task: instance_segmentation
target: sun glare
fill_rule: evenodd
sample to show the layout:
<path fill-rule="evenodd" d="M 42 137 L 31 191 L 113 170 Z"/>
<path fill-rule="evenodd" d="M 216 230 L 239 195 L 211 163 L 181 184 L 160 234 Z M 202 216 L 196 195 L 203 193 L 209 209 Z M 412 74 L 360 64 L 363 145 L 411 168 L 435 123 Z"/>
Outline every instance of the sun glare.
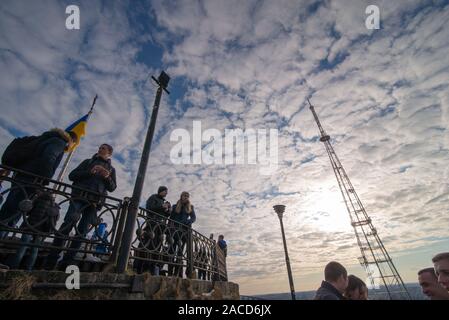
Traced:
<path fill-rule="evenodd" d="M 338 231 L 347 231 L 351 229 L 350 220 L 340 192 L 338 191 L 326 191 L 318 195 L 316 193 L 313 197 L 312 202 L 308 210 L 310 216 L 310 220 L 313 226 L 314 226 L 321 231 L 337 232 Z"/>

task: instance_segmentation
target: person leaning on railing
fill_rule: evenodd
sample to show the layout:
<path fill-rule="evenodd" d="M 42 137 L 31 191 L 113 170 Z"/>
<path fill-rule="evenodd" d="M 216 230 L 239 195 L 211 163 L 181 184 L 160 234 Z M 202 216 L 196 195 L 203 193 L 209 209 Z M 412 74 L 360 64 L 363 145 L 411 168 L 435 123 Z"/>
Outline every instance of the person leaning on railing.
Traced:
<path fill-rule="evenodd" d="M 12 143 L 6 148 L 2 158 L 2 164 L 17 169 L 46 178 L 51 179 L 53 176 L 65 152 L 69 151 L 77 139 L 76 133 L 68 132 L 57 128 L 46 132 L 37 137 L 27 137 L 14 139 Z M 19 184 L 13 183 L 11 189 L 5 202 L 0 210 L 0 220 L 9 227 L 15 227 L 21 216 L 17 214 L 19 210 L 19 205 L 22 200 L 27 199 L 31 199 L 36 190 L 34 187 L 29 187 L 21 188 L 20 183 L 32 183 L 35 179 L 33 176 L 22 173 L 17 173 L 14 180 Z M 0 230 L 0 239 L 5 238 L 9 232 Z M 3 170 L 2 175 L 8 175 Z"/>
<path fill-rule="evenodd" d="M 191 226 L 196 220 L 196 215 L 194 210 L 194 206 L 190 203 L 190 194 L 185 191 L 181 193 L 180 198 L 174 206 L 173 204 L 172 211 L 170 217 L 171 221 L 178 222 L 172 224 L 172 227 L 181 231 L 181 236 L 176 232 L 174 232 L 173 243 L 170 248 L 170 253 L 176 255 L 176 263 L 180 265 L 175 267 L 174 275 L 182 277 L 183 269 L 181 265 L 182 261 L 181 259 L 184 248 L 187 242 L 187 234 L 188 230 Z M 173 271 L 173 265 L 169 265 L 168 275 L 172 275 Z"/>
<path fill-rule="evenodd" d="M 79 218 L 81 212 L 81 218 L 77 226 L 78 236 L 85 238 L 90 225 L 98 225 L 97 216 L 97 211 L 101 209 L 108 192 L 113 192 L 116 188 L 116 177 L 115 170 L 111 163 L 111 157 L 114 150 L 109 144 L 101 144 L 98 151 L 92 158 L 85 160 L 69 174 L 69 179 L 73 182 L 73 186 L 94 192 L 87 194 L 82 192 L 75 188 L 71 191 L 73 199 L 70 203 L 69 208 L 65 216 L 64 221 L 59 230 L 59 232 L 65 235 L 69 235 Z M 46 268 L 52 270 L 55 266 L 61 249 L 53 249 L 50 254 L 47 261 Z M 75 251 L 67 251 L 61 263 L 62 266 L 74 264 Z M 64 244 L 64 239 L 56 237 L 53 242 L 53 246 L 60 247 Z M 81 241 L 75 240 L 71 244 L 70 249 L 79 249 L 81 245 Z"/>
<path fill-rule="evenodd" d="M 168 188 L 164 186 L 160 186 L 157 193 L 150 196 L 146 203 L 146 221 L 145 226 L 143 229 L 144 234 L 140 236 L 139 249 L 134 255 L 139 258 L 147 258 L 151 260 L 160 260 L 160 256 L 159 252 L 161 251 L 163 242 L 163 235 L 165 231 L 165 227 L 166 221 L 170 214 L 171 206 L 169 202 L 164 199 L 168 193 Z M 152 261 L 148 262 L 141 259 L 134 259 L 133 267 L 138 274 L 145 272 L 149 270 L 152 275 L 158 276 L 160 270 L 163 266 Z M 144 252 L 145 250 L 153 251 L 151 253 Z M 152 237 L 148 236 L 152 233 Z"/>

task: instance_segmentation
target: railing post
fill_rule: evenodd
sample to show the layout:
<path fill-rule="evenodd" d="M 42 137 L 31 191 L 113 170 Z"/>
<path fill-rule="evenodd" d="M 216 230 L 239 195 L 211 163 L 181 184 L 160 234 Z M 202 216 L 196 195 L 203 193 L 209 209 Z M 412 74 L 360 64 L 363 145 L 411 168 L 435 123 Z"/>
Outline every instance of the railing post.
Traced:
<path fill-rule="evenodd" d="M 114 241 L 113 250 L 111 257 L 111 263 L 115 266 L 117 266 L 119 255 L 119 253 L 122 241 L 123 231 L 125 222 L 127 217 L 129 204 L 130 199 L 127 197 L 123 199 L 122 206 L 120 210 L 120 215 Z"/>
<path fill-rule="evenodd" d="M 188 278 L 190 278 L 190 280 L 193 276 L 193 235 L 192 228 L 188 226 L 187 237 L 187 270 Z"/>

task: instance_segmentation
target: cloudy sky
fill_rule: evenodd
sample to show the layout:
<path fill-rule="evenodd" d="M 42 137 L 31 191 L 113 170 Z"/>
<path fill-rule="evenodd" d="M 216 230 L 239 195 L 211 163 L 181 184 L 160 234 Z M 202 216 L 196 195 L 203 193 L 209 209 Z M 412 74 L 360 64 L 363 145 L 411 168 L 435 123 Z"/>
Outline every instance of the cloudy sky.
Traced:
<path fill-rule="evenodd" d="M 449 115 L 449 1 L 317 1 L 231 0 L 161 1 L 33 1 L 1 0 L 0 8 L 0 152 L 13 137 L 40 133 L 51 127 L 65 127 L 86 113 L 95 93 L 99 97 L 85 137 L 69 168 L 93 154 L 100 143 L 107 142 L 116 148 L 113 160 L 119 183 L 115 197 L 131 195 L 156 88 L 147 78 L 164 70 L 171 76 L 170 95 L 163 95 L 144 192 L 146 198 L 161 185 L 169 186 L 169 200 L 174 204 L 183 190 L 189 191 L 199 217 L 193 228 L 206 235 L 223 233 L 229 244 L 228 270 L 230 279 L 238 283 L 242 294 L 288 292 L 288 283 L 279 224 L 271 206 L 280 203 L 287 205 L 284 221 L 295 284 L 297 291 L 312 290 L 319 286 L 324 265 L 331 260 L 341 261 L 353 273 L 366 278 L 356 259 L 360 254 L 327 154 L 318 139 L 318 130 L 306 102 L 310 98 L 338 154 L 389 252 L 406 282 L 415 282 L 418 269 L 432 265 L 430 259 L 434 254 L 448 249 L 449 141 L 448 131 Z M 175 129 L 192 131 L 193 121 L 201 121 L 202 130 L 217 129 L 224 135 L 226 129 L 278 130 L 278 168 L 269 175 L 262 175 L 258 164 L 173 164 L 169 154 L 177 143 L 169 139 Z M 367 30 L 365 9 L 370 3 L 380 7 L 380 30 Z M 80 30 L 67 30 L 65 9 L 71 3 L 80 7 Z"/>

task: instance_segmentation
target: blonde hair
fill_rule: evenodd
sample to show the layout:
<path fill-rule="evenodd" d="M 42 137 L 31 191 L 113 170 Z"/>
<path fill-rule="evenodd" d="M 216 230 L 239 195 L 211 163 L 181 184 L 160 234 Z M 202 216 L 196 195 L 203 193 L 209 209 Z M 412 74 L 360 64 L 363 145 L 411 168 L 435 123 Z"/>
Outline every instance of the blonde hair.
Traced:
<path fill-rule="evenodd" d="M 181 211 L 183 205 L 182 202 L 182 197 L 184 194 L 188 194 L 186 195 L 190 196 L 188 192 L 184 191 L 181 194 L 180 198 L 177 202 L 175 210 L 175 212 L 179 214 Z M 186 211 L 189 215 L 192 211 L 192 206 L 189 200 L 188 203 L 184 206 L 186 207 Z"/>

